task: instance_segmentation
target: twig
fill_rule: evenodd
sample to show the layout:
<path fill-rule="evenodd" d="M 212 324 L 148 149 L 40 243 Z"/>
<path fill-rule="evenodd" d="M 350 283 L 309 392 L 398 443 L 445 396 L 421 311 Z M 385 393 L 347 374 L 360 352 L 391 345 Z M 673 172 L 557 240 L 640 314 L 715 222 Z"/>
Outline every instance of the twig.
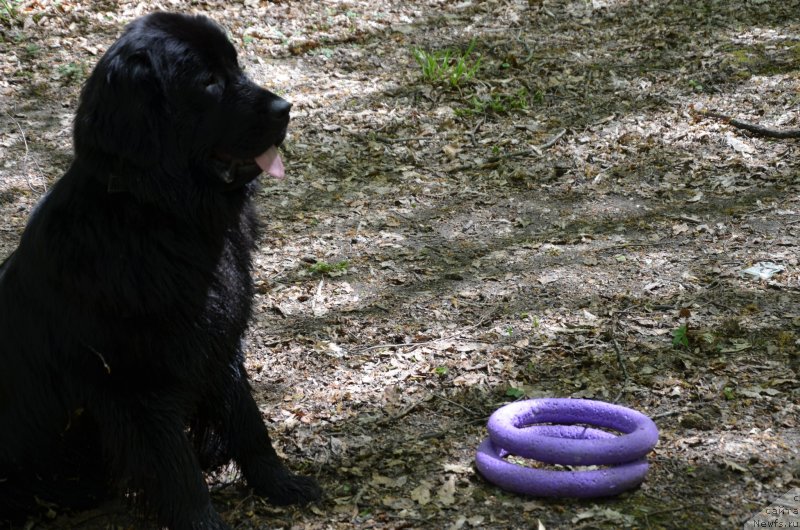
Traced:
<path fill-rule="evenodd" d="M 316 313 L 318 301 L 321 301 L 322 296 L 322 292 L 324 284 L 324 279 L 321 279 L 317 287 L 314 298 L 312 298 L 312 303 L 311 305 L 312 313 Z"/>
<path fill-rule="evenodd" d="M 6 114 L 13 122 L 17 127 L 20 133 L 24 145 L 25 151 L 23 158 L 23 168 L 28 186 L 31 191 L 36 191 L 36 190 L 30 179 L 27 169 L 27 162 L 29 158 L 29 148 L 25 134 L 18 120 L 15 119 L 10 113 L 6 112 Z M 37 168 L 40 176 L 45 183 L 43 186 L 45 193 L 47 190 L 46 180 L 43 177 L 43 173 L 37 161 L 34 159 L 33 161 Z"/>
<path fill-rule="evenodd" d="M 694 409 L 691 407 L 683 407 L 683 408 L 666 411 L 655 415 L 651 415 L 651 419 L 655 420 L 658 419 L 686 412 L 692 411 Z"/>
<path fill-rule="evenodd" d="M 539 149 L 546 149 L 553 146 L 566 132 L 566 129 L 563 129 L 560 131 L 549 140 L 543 144 L 539 145 Z"/>
<path fill-rule="evenodd" d="M 428 440 L 438 438 L 445 436 L 449 432 L 453 431 L 431 431 L 420 434 L 418 438 L 420 440 Z"/>
<path fill-rule="evenodd" d="M 527 58 L 517 61 L 517 65 L 524 65 L 531 61 L 533 57 L 534 53 L 528 43 L 521 37 L 522 30 L 515 35 L 515 40 L 521 44 L 525 49 L 527 53 Z"/>
<path fill-rule="evenodd" d="M 426 402 L 432 399 L 433 395 L 428 394 L 423 396 L 409 404 L 400 411 L 388 418 L 378 421 L 377 424 L 382 425 L 388 424 L 393 422 L 407 415 L 419 406 L 421 403 Z"/>
<path fill-rule="evenodd" d="M 622 388 L 620 390 L 611 403 L 618 403 L 625 391 L 625 389 L 628 383 L 628 376 L 626 366 L 619 346 L 616 340 L 612 336 L 612 343 L 616 352 L 617 356 L 618 363 L 622 370 L 623 374 Z"/>
<path fill-rule="evenodd" d="M 434 398 L 435 397 L 450 404 L 454 405 L 460 408 L 469 414 L 473 416 L 478 416 L 478 413 L 472 410 L 467 407 L 437 394 L 434 394 Z"/>
<path fill-rule="evenodd" d="M 626 366 L 619 343 L 617 341 L 615 335 L 618 319 L 617 315 L 615 313 L 611 323 L 611 341 L 616 353 L 618 363 L 622 371 L 623 377 L 622 387 L 621 389 L 613 401 L 613 403 L 617 403 L 622 396 L 629 381 L 629 377 Z"/>
<path fill-rule="evenodd" d="M 355 350 L 356 353 L 363 353 L 374 350 L 395 347 L 395 348 L 404 347 L 409 347 L 416 348 L 427 345 L 456 338 L 467 331 L 474 329 L 480 326 L 494 314 L 499 308 L 499 306 L 495 306 L 484 314 L 477 323 L 464 327 L 459 331 L 448 336 L 426 341 L 407 343 L 387 343 L 370 346 Z"/>
<path fill-rule="evenodd" d="M 435 137 L 431 135 L 424 135 L 409 137 L 393 138 L 385 136 L 379 135 L 374 135 L 375 140 L 385 143 L 389 144 L 404 143 L 415 141 L 424 140 L 429 140 Z M 353 132 L 348 130 L 349 133 L 355 135 Z"/>
<path fill-rule="evenodd" d="M 547 141 L 543 144 L 538 145 L 526 150 L 515 151 L 491 157 L 482 165 L 494 163 L 503 159 L 528 156 L 533 155 L 541 156 L 541 151 L 553 146 L 566 132 L 566 129 L 562 129 Z"/>
<path fill-rule="evenodd" d="M 562 129 L 546 142 L 528 149 L 515 151 L 493 156 L 484 161 L 479 167 L 472 164 L 456 166 L 447 170 L 449 172 L 455 172 L 477 167 L 477 168 L 482 169 L 487 167 L 502 160 L 510 158 L 523 157 L 534 155 L 541 156 L 543 150 L 553 146 L 566 133 L 566 129 Z"/>
<path fill-rule="evenodd" d="M 361 500 L 361 499 L 366 492 L 368 487 L 369 486 L 365 483 L 357 492 L 353 497 L 350 502 L 354 505 L 358 505 L 358 504 Z"/>
<path fill-rule="evenodd" d="M 704 110 L 696 110 L 692 109 L 693 112 L 701 116 L 718 119 L 735 127 L 746 130 L 754 134 L 765 137 L 782 139 L 787 138 L 800 138 L 800 129 L 776 129 L 767 127 L 736 119 L 726 115 L 712 111 Z"/>
<path fill-rule="evenodd" d="M 646 513 L 644 515 L 648 525 L 649 525 L 649 517 L 656 515 L 661 515 L 670 513 L 678 511 L 684 511 L 688 509 L 700 506 L 705 506 L 705 503 L 689 503 L 691 504 L 681 505 L 676 507 L 657 510 L 652 512 Z"/>
<path fill-rule="evenodd" d="M 469 132 L 470 140 L 473 146 L 477 146 L 477 143 L 475 139 L 475 136 L 486 120 L 486 116 L 483 116 L 478 122 L 475 127 Z"/>
<path fill-rule="evenodd" d="M 698 224 L 702 223 L 702 220 L 686 215 L 668 215 L 667 217 L 677 220 L 679 220 L 695 224 Z"/>
<path fill-rule="evenodd" d="M 242 508 L 243 505 L 247 502 L 254 499 L 254 494 L 250 493 L 240 500 L 234 507 L 232 511 L 234 513 Z"/>

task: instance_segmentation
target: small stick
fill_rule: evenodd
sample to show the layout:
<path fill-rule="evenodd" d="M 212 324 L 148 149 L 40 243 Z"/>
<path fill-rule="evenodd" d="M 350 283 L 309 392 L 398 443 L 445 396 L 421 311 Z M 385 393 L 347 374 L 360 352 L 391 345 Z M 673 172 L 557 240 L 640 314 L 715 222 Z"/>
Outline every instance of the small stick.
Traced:
<path fill-rule="evenodd" d="M 24 145 L 25 151 L 23 158 L 23 168 L 28 186 L 31 191 L 37 191 L 32 183 L 27 170 L 27 161 L 30 157 L 30 153 L 28 144 L 24 130 L 18 120 L 7 111 L 6 114 L 13 122 L 17 127 L 20 133 Z M 31 158 L 39 171 L 40 176 L 43 173 L 37 161 Z M 47 192 L 47 186 L 45 181 L 44 187 L 44 191 Z"/>
<path fill-rule="evenodd" d="M 458 403 L 437 394 L 434 394 L 434 397 L 460 408 L 469 414 L 473 416 L 478 416 L 478 413 Z"/>
<path fill-rule="evenodd" d="M 552 147 L 566 132 L 566 129 L 562 129 L 547 141 L 545 143 L 535 146 L 530 149 L 519 150 L 490 157 L 483 162 L 478 168 L 481 169 L 488 167 L 490 165 L 505 159 L 512 158 L 530 156 L 534 155 L 538 156 L 542 156 L 542 150 Z M 473 163 L 468 165 L 461 165 L 446 170 L 451 173 L 461 171 L 468 169 L 475 168 Z"/>
<path fill-rule="evenodd" d="M 624 393 L 629 380 L 629 376 L 620 346 L 615 336 L 615 332 L 618 321 L 618 318 L 615 314 L 612 320 L 610 332 L 612 344 L 616 353 L 617 360 L 622 372 L 623 376 L 622 388 L 613 401 L 613 403 L 617 403 Z"/>
<path fill-rule="evenodd" d="M 650 416 L 652 420 L 654 420 L 663 418 L 675 415 L 686 412 L 689 412 L 693 410 L 691 407 L 684 407 L 679 409 L 675 409 Z"/>
<path fill-rule="evenodd" d="M 562 129 L 547 141 L 544 143 L 525 150 L 515 151 L 491 157 L 485 161 L 483 165 L 494 163 L 502 159 L 534 155 L 541 156 L 541 151 L 553 146 L 566 132 L 566 129 Z"/>
<path fill-rule="evenodd" d="M 782 139 L 787 138 L 800 138 L 800 129 L 785 129 L 785 130 L 770 128 L 733 118 L 723 114 L 711 111 L 703 110 L 696 110 L 692 109 L 693 112 L 702 116 L 718 119 L 735 127 L 746 130 L 756 135 L 765 137 Z"/>
<path fill-rule="evenodd" d="M 420 342 L 404 343 L 387 343 L 370 346 L 357 349 L 354 353 L 363 353 L 369 351 L 394 347 L 396 348 L 403 347 L 410 347 L 415 349 L 419 347 L 453 339 L 458 337 L 471 330 L 479 327 L 491 317 L 500 307 L 495 305 L 482 315 L 480 319 L 477 323 L 467 326 L 456 332 L 448 336 Z"/>

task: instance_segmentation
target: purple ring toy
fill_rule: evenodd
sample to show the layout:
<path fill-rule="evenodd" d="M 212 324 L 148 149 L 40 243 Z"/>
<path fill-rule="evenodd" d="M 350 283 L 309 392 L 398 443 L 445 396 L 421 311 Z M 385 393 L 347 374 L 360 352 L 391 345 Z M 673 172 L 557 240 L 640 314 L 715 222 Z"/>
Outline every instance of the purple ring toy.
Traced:
<path fill-rule="evenodd" d="M 591 498 L 616 495 L 639 485 L 644 479 L 649 467 L 645 458 L 633 462 L 607 468 L 585 471 L 560 471 L 529 468 L 510 463 L 502 458 L 508 453 L 496 448 L 490 438 L 486 438 L 479 446 L 476 458 L 476 465 L 481 474 L 488 480 L 507 491 L 540 497 L 562 497 Z"/>
<path fill-rule="evenodd" d="M 553 464 L 572 465 L 609 465 L 633 462 L 643 457 L 654 447 L 658 440 L 658 430 L 654 422 L 643 414 L 625 407 L 598 401 L 581 399 L 550 398 L 514 402 L 498 409 L 490 418 L 487 425 L 490 437 L 494 445 L 514 455 Z M 569 425 L 579 423 L 609 428 L 624 433 L 620 435 L 598 436 L 601 431 Z M 562 425 L 532 426 L 539 423 L 553 423 Z"/>
<path fill-rule="evenodd" d="M 476 454 L 476 467 L 485 478 L 508 491 L 536 496 L 589 498 L 615 495 L 639 485 L 645 478 L 649 465 L 644 457 L 657 443 L 658 431 L 653 421 L 645 415 L 622 406 L 592 400 L 551 398 L 515 402 L 498 409 L 489 419 L 488 428 L 490 436 L 481 443 Z M 542 462 L 566 465 L 610 465 L 606 468 L 583 471 L 563 471 L 528 468 L 503 460 L 509 454 L 538 460 Z M 576 425 L 576 423 L 605 427 L 624 433 L 620 436 L 598 429 Z"/>

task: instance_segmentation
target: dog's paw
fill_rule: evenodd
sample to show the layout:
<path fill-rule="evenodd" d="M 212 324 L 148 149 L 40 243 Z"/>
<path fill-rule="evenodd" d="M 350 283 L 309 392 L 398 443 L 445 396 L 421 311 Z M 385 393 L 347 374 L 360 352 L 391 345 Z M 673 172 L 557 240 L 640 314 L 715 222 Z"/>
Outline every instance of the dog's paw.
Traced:
<path fill-rule="evenodd" d="M 300 475 L 288 474 L 273 482 L 254 488 L 256 494 L 267 499 L 271 504 L 278 505 L 305 504 L 320 499 L 322 495 L 322 490 L 314 478 Z"/>

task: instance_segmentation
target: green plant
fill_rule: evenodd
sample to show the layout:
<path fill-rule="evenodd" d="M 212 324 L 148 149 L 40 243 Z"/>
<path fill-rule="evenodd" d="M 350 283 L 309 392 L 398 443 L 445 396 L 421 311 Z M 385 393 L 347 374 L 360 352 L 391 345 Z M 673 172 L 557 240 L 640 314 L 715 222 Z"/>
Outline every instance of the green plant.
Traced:
<path fill-rule="evenodd" d="M 680 347 L 678 346 L 689 347 L 688 330 L 688 325 L 684 324 L 672 332 L 673 338 L 672 343 L 674 347 Z"/>
<path fill-rule="evenodd" d="M 349 262 L 345 260 L 332 264 L 322 261 L 313 264 L 309 267 L 309 271 L 314 274 L 325 274 L 340 273 L 345 272 L 349 265 Z"/>
<path fill-rule="evenodd" d="M 445 366 L 439 366 L 435 368 L 434 372 L 439 376 L 443 376 L 447 374 L 448 370 L 449 369 Z"/>
<path fill-rule="evenodd" d="M 463 82 L 468 81 L 474 78 L 480 66 L 482 58 L 478 55 L 476 59 L 470 58 L 477 42 L 473 39 L 466 50 L 462 52 L 449 49 L 438 51 L 428 51 L 417 48 L 412 49 L 412 53 L 416 62 L 421 66 L 423 79 L 433 84 L 444 83 L 455 89 Z"/>
<path fill-rule="evenodd" d="M 87 69 L 85 64 L 76 62 L 71 62 L 66 64 L 65 64 L 58 67 L 57 72 L 59 76 L 65 84 L 80 83 L 87 74 Z"/>
<path fill-rule="evenodd" d="M 532 361 L 528 361 L 528 362 L 525 367 L 525 371 L 531 373 L 536 373 L 539 367 L 540 366 Z"/>
<path fill-rule="evenodd" d="M 526 394 L 523 390 L 512 387 L 509 387 L 506 392 L 506 396 L 511 397 L 518 399 L 524 396 Z"/>
<path fill-rule="evenodd" d="M 689 320 L 691 313 L 689 309 L 684 307 L 679 310 L 679 318 L 683 319 L 683 324 L 673 331 L 673 339 L 672 343 L 674 347 L 680 347 L 678 346 L 689 347 Z"/>
<path fill-rule="evenodd" d="M 702 84 L 694 79 L 689 79 L 688 83 L 692 89 L 696 92 L 703 92 L 704 88 Z"/>
<path fill-rule="evenodd" d="M 468 115 L 481 114 L 490 112 L 497 114 L 504 114 L 516 110 L 523 110 L 528 108 L 528 103 L 529 95 L 526 88 L 523 87 L 511 94 L 499 93 L 491 93 L 489 96 L 479 97 L 474 94 L 468 102 L 469 106 L 455 111 L 457 115 Z"/>
<path fill-rule="evenodd" d="M 41 51 L 41 47 L 36 44 L 27 44 L 24 49 L 24 56 L 28 58 L 34 58 L 39 55 Z"/>
<path fill-rule="evenodd" d="M 0 25 L 10 26 L 20 21 L 19 8 L 19 1 L 9 0 L 0 0 Z"/>

